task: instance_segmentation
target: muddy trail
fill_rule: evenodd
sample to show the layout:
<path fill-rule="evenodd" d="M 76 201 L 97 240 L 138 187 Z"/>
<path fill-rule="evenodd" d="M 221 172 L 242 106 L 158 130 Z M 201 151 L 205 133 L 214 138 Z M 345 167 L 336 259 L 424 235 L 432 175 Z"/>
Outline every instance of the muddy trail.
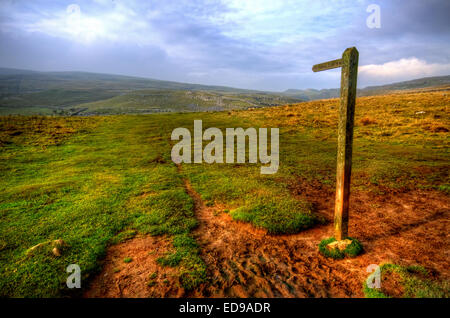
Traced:
<path fill-rule="evenodd" d="M 185 180 L 186 191 L 194 199 L 196 216 L 200 224 L 193 233 L 201 249 L 201 256 L 208 268 L 208 281 L 192 291 L 184 291 L 177 282 L 175 269 L 158 266 L 156 260 L 170 249 L 170 241 L 163 237 L 139 237 L 111 247 L 104 262 L 103 271 L 93 281 L 89 290 L 85 293 L 85 297 L 363 297 L 362 286 L 368 274 L 366 270 L 369 265 L 390 262 L 402 265 L 420 264 L 430 270 L 435 278 L 441 280 L 450 278 L 449 259 L 450 199 L 443 194 L 435 191 L 418 191 L 377 195 L 370 192 L 352 192 L 349 231 L 350 235 L 359 239 L 364 247 L 364 253 L 356 258 L 337 260 L 325 258 L 318 251 L 318 245 L 321 240 L 332 235 L 334 193 L 318 184 L 310 184 L 301 180 L 289 186 L 293 195 L 303 197 L 314 203 L 317 213 L 327 219 L 326 223 L 294 235 L 268 235 L 265 230 L 255 228 L 250 224 L 234 221 L 218 207 L 207 207 L 189 182 Z M 123 257 L 131 257 L 136 260 L 124 266 Z M 158 273 L 150 285 L 149 277 Z"/>

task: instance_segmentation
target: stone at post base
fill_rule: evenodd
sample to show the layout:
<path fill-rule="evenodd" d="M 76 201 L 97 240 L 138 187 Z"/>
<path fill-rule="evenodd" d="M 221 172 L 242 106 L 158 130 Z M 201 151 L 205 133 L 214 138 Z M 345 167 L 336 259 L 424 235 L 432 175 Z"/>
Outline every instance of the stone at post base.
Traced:
<path fill-rule="evenodd" d="M 343 240 L 338 241 L 333 237 L 322 240 L 319 245 L 319 251 L 323 256 L 336 259 L 341 259 L 347 257 L 354 257 L 360 254 L 363 250 L 361 243 L 356 239 L 349 237 Z"/>
<path fill-rule="evenodd" d="M 348 239 L 343 239 L 345 240 L 330 242 L 332 243 L 327 244 L 327 246 L 326 246 L 328 250 L 339 249 L 340 251 L 344 251 L 352 242 L 352 240 Z"/>

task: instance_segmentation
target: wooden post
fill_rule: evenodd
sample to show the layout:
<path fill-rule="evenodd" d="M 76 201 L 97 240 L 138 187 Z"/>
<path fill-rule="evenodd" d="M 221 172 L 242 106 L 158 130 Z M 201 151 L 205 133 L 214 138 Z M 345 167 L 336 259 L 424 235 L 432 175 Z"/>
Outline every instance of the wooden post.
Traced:
<path fill-rule="evenodd" d="M 351 174 L 352 152 L 354 117 L 356 98 L 357 77 L 359 53 L 356 48 L 352 47 L 345 50 L 341 59 L 320 64 L 314 66 L 312 71 L 316 72 L 333 68 L 341 67 L 340 107 L 339 112 L 338 137 L 336 193 L 334 222 L 335 234 L 335 239 L 339 241 L 348 238 L 348 216 Z"/>

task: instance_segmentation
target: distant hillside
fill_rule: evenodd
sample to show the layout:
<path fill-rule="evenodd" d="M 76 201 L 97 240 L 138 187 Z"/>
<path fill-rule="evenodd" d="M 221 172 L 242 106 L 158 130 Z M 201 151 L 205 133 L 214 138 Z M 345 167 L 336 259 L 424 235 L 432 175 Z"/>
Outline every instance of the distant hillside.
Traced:
<path fill-rule="evenodd" d="M 296 98 L 302 99 L 308 101 L 312 100 L 323 99 L 334 98 L 339 96 L 339 89 L 320 89 L 322 90 L 310 89 L 303 90 L 295 89 L 288 89 L 282 93 L 283 95 L 291 97 Z"/>
<path fill-rule="evenodd" d="M 371 86 L 364 88 L 358 90 L 358 96 L 365 96 L 386 94 L 394 91 L 425 88 L 450 84 L 450 74 L 449 76 L 431 77 L 424 78 L 390 84 L 379 86 Z M 289 89 L 281 93 L 286 96 L 307 100 L 312 100 L 334 98 L 339 97 L 340 91 L 337 89 L 324 89 L 320 90 L 312 89 L 301 90 L 297 89 Z"/>
<path fill-rule="evenodd" d="M 303 100 L 278 93 L 272 93 L 227 87 L 173 82 L 127 76 L 78 72 L 40 72 L 0 68 L 0 114 L 53 114 L 76 115 L 163 112 L 178 111 L 213 111 L 229 109 L 243 109 L 253 107 L 273 106 L 288 103 L 297 103 Z"/>
<path fill-rule="evenodd" d="M 23 70 L 4 68 L 0 68 L 0 95 L 32 93 L 54 89 L 66 90 L 78 90 L 83 89 L 122 92 L 141 89 L 162 89 L 219 91 L 239 93 L 249 93 L 257 91 L 218 86 L 183 83 L 128 76 L 105 74 L 82 72 L 42 72 Z"/>
<path fill-rule="evenodd" d="M 34 114 L 49 115 L 53 114 L 68 115 L 82 115 L 136 113 L 214 111 L 263 107 L 295 103 L 312 100 L 334 98 L 339 96 L 339 89 L 324 89 L 320 90 L 310 89 L 302 90 L 290 89 L 280 93 L 249 90 L 220 86 L 183 83 L 127 76 L 81 72 L 42 72 L 4 68 L 0 68 L 0 115 L 15 114 Z M 363 96 L 385 94 L 400 90 L 420 89 L 442 85 L 450 84 L 450 76 L 425 78 L 379 86 L 366 87 L 358 90 L 358 95 Z"/>
<path fill-rule="evenodd" d="M 107 114 L 142 113 L 169 112 L 190 112 L 213 111 L 219 111 L 235 109 L 243 109 L 264 107 L 281 105 L 288 103 L 298 103 L 302 100 L 279 95 L 266 93 L 230 93 L 214 91 L 186 90 L 137 90 L 132 92 L 105 100 L 77 105 L 76 108 L 71 108 L 64 111 L 75 112 L 80 115 Z"/>
<path fill-rule="evenodd" d="M 417 79 L 409 81 L 400 82 L 379 86 L 370 86 L 363 89 L 359 91 L 360 96 L 377 95 L 399 90 L 403 90 L 418 89 L 439 86 L 446 85 L 450 84 L 450 75 L 446 76 L 434 77 L 429 77 Z"/>

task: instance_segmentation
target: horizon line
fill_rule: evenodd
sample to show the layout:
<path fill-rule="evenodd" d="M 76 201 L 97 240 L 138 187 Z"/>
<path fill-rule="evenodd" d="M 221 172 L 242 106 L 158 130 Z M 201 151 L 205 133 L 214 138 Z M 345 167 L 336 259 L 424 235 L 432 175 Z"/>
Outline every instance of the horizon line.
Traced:
<path fill-rule="evenodd" d="M 208 86 L 212 87 L 233 89 L 257 92 L 276 93 L 283 93 L 289 90 L 317 90 L 315 91 L 328 90 L 339 89 L 339 87 L 327 88 L 316 89 L 312 88 L 288 88 L 283 91 L 278 91 L 264 90 L 241 88 L 232 86 L 222 85 L 207 84 L 197 83 L 183 82 L 171 80 L 165 80 L 148 77 L 129 75 L 114 73 L 109 73 L 86 71 L 73 70 L 67 71 L 56 71 L 52 70 L 42 71 L 20 68 L 8 67 L 0 66 L 0 69 L 5 69 L 21 71 L 25 71 L 39 73 L 80 73 L 93 74 L 115 76 L 120 76 L 133 78 L 140 79 L 151 80 L 163 82 L 168 82 L 172 83 L 193 85 Z M 357 89 L 365 89 L 373 87 L 380 87 L 393 84 L 404 83 L 417 80 L 432 78 L 449 77 L 450 75 L 449 73 L 448 75 L 430 76 L 415 78 L 408 80 L 395 82 L 391 82 L 379 85 L 370 85 Z"/>

